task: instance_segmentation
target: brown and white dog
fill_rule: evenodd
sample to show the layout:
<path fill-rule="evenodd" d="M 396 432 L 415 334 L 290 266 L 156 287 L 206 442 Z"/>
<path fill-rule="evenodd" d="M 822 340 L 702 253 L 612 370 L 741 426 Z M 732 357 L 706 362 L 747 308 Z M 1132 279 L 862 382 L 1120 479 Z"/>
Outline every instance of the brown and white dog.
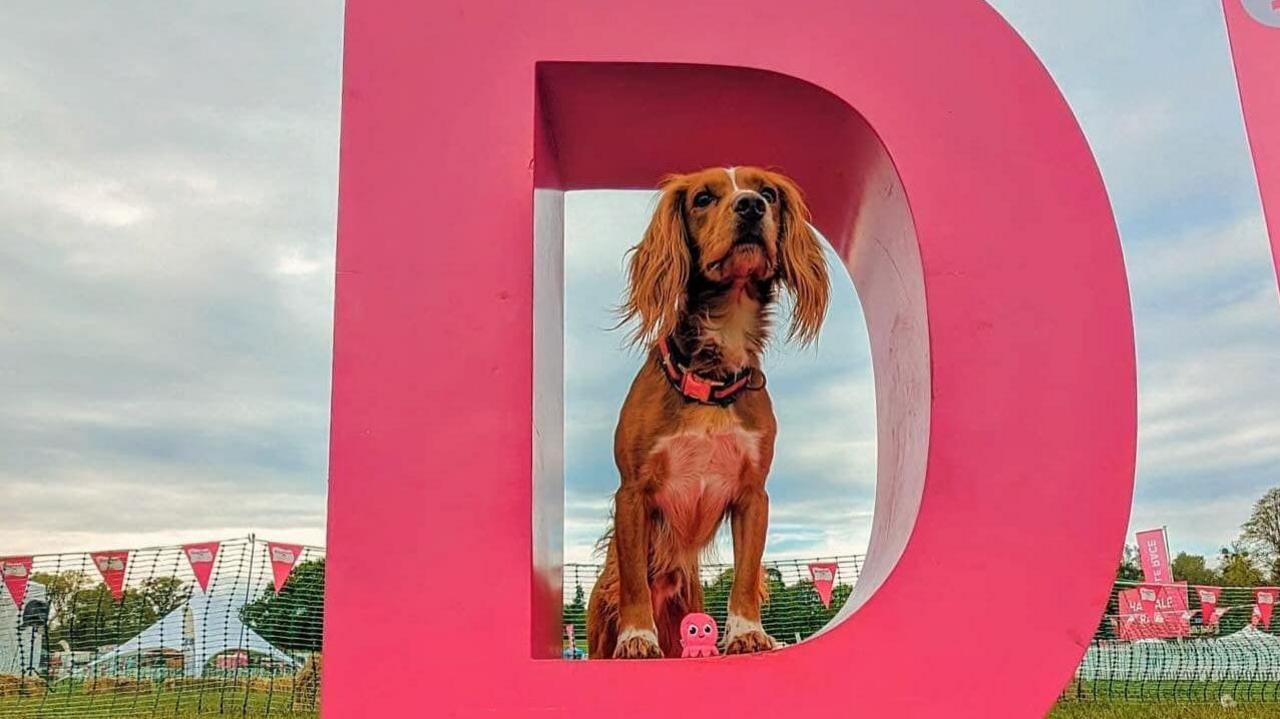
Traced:
<path fill-rule="evenodd" d="M 685 613 L 704 611 L 698 560 L 727 514 L 731 522 L 735 571 L 724 634 L 725 653 L 751 653 L 776 646 L 759 621 L 767 586 L 761 564 L 768 522 L 768 497 L 764 487 L 774 454 L 776 424 L 760 363 L 779 284 L 795 299 L 789 338 L 808 344 L 815 340 L 826 312 L 830 287 L 821 245 L 807 224 L 809 215 L 797 186 L 785 176 L 757 168 L 713 168 L 663 180 L 661 199 L 646 233 L 630 257 L 623 321 L 636 323 L 632 339 L 648 348 L 648 358 L 631 385 L 616 427 L 614 453 L 620 476 L 604 569 L 590 597 L 587 628 L 590 658 L 679 657 L 679 626 Z"/>

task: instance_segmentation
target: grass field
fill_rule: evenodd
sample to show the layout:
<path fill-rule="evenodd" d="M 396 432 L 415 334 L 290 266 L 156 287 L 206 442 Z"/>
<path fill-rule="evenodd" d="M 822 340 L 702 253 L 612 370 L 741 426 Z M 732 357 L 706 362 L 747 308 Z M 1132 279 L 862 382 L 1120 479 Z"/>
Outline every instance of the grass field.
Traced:
<path fill-rule="evenodd" d="M 1280 704 L 1244 703 L 1232 708 L 1225 708 L 1217 704 L 1204 703 L 1196 704 L 1118 702 L 1073 702 L 1060 702 L 1050 714 L 1050 719 L 1212 719 L 1223 718 L 1246 719 L 1280 719 Z"/>
<path fill-rule="evenodd" d="M 221 692 L 215 690 L 202 693 L 186 691 L 180 692 L 169 691 L 98 695 L 75 692 L 52 693 L 44 697 L 16 698 L 0 698 L 0 719 L 68 719 L 72 718 L 101 719 L 151 718 L 192 719 L 198 717 L 243 716 L 258 717 L 288 717 L 292 719 L 317 719 L 316 711 L 293 711 L 289 695 L 268 695 L 256 692 L 233 691 Z"/>
<path fill-rule="evenodd" d="M 271 696 L 256 692 L 236 692 L 209 691 L 204 693 L 161 691 L 111 695 L 94 695 L 75 692 L 54 693 L 40 698 L 0 698 L 0 719 L 69 719 L 73 717 L 91 719 L 141 719 L 146 718 L 195 719 L 220 716 L 277 717 L 292 719 L 319 719 L 315 711 L 292 711 L 288 696 Z M 1135 702 L 1110 701 L 1065 701 L 1059 703 L 1050 714 L 1050 719 L 1280 719 L 1280 703 L 1242 702 L 1228 709 L 1214 703 Z"/>

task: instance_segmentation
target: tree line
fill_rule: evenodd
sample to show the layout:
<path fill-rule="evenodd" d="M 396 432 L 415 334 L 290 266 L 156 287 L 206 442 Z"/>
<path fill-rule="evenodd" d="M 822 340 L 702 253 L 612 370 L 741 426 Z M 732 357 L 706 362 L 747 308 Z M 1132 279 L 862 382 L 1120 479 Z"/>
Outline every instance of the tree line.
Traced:
<path fill-rule="evenodd" d="M 47 620 L 45 624 L 47 644 L 51 651 L 58 651 L 64 642 L 72 651 L 93 651 L 103 647 L 120 645 L 136 636 L 189 600 L 193 588 L 175 576 L 150 577 L 125 588 L 121 598 L 116 600 L 105 583 L 83 571 L 33 573 L 31 580 L 44 586 L 48 605 Z M 262 587 L 255 598 L 240 609 L 240 619 L 272 645 L 285 650 L 320 650 L 323 631 L 324 559 L 299 562 L 278 595 L 270 583 Z"/>
<path fill-rule="evenodd" d="M 1242 526 L 1238 538 L 1219 550 L 1214 566 L 1210 566 L 1206 556 L 1180 552 L 1171 561 L 1171 568 L 1174 579 L 1196 585 L 1231 587 L 1247 587 L 1280 585 L 1280 486 L 1269 490 L 1256 502 L 1247 521 Z M 1117 572 L 1117 581 L 1139 581 L 1143 579 L 1138 548 L 1127 544 Z"/>
<path fill-rule="evenodd" d="M 780 641 L 791 643 L 810 636 L 828 623 L 842 607 L 852 592 L 852 584 L 838 583 L 833 588 L 830 606 L 824 607 L 811 580 L 805 578 L 788 586 L 777 568 L 768 567 L 766 573 L 770 598 L 761 606 L 761 620 L 766 632 Z M 734 573 L 732 567 L 723 571 L 711 581 L 703 583 L 705 612 L 715 618 L 723 633 L 726 620 L 728 600 L 733 582 Z M 580 646 L 585 647 L 586 612 L 585 590 L 582 584 L 576 584 L 573 599 L 563 606 L 562 624 L 574 625 Z"/>

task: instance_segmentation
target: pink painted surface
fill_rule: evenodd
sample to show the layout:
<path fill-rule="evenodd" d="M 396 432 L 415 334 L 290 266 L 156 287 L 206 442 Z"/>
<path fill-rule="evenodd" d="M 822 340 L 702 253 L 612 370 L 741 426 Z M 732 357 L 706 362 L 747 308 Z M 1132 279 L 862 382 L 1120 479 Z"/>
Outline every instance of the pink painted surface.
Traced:
<path fill-rule="evenodd" d="M 1249 142 L 1257 175 L 1278 281 L 1280 281 L 1280 90 L 1280 28 L 1266 25 L 1250 16 L 1239 0 L 1223 0 L 1224 9 Z M 1275 9 L 1276 15 L 1280 19 L 1280 9 Z"/>
<path fill-rule="evenodd" d="M 653 716 L 668 687 L 699 686 L 679 702 L 683 715 L 757 717 L 832 711 L 831 683 L 847 686 L 865 716 L 1040 716 L 1078 663 L 1103 608 L 1127 523 L 1134 460 L 1135 384 L 1131 319 L 1118 238 L 1097 169 L 1072 116 L 1047 74 L 1013 31 L 982 2 L 813 1 L 803 7 L 768 2 L 627 4 L 550 0 L 535 4 L 353 2 L 348 5 L 344 83 L 323 708 L 327 717 L 432 716 Z M 568 188 L 653 186 L 661 174 L 713 164 L 776 164 L 807 190 L 816 223 L 849 266 L 866 309 L 877 387 L 879 485 L 871 554 L 844 621 L 809 642 L 763 656 L 640 662 L 568 662 L 539 658 L 559 654 L 558 525 L 558 433 L 557 338 L 559 193 Z M 974 617 L 999 602 L 1020 632 L 993 635 L 982 624 L 955 622 L 941 638 L 917 617 L 919 597 L 949 586 L 949 613 Z M 451 646 L 401 662 L 405 646 Z M 921 682 L 917 666 L 946 667 Z M 989 691 L 992 670 L 1002 676 L 1001 692 Z"/>

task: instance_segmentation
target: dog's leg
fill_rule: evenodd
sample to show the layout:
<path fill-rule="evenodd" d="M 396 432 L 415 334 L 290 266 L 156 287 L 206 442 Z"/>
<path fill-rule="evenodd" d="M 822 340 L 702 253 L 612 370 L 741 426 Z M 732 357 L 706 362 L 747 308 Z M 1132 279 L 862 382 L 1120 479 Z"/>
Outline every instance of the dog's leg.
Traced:
<path fill-rule="evenodd" d="M 731 510 L 731 520 L 734 551 L 735 576 L 730 595 L 725 637 L 725 654 L 753 653 L 774 648 L 775 642 L 764 630 L 760 622 L 761 585 L 764 579 L 761 563 L 768 520 L 768 497 L 761 483 L 746 490 L 734 501 Z"/>
<path fill-rule="evenodd" d="M 604 569 L 593 587 L 587 609 L 587 632 L 588 655 L 590 659 L 606 659 L 611 657 L 616 643 L 618 628 L 618 591 L 617 566 L 614 547 L 611 540 Z"/>
<path fill-rule="evenodd" d="M 617 641 L 613 654 L 614 658 L 657 658 L 662 656 L 654 616 L 648 579 L 648 549 L 649 515 L 648 498 L 642 488 L 625 481 L 615 496 L 614 541 L 618 559 L 619 577 L 619 628 Z"/>

